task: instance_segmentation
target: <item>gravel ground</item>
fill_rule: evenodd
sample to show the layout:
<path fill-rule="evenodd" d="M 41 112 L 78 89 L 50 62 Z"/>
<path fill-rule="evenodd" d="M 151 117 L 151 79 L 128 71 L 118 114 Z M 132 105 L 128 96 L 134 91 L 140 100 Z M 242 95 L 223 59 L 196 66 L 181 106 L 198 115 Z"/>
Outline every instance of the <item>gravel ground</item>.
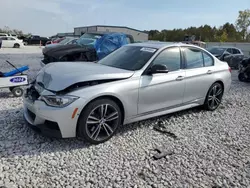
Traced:
<path fill-rule="evenodd" d="M 249 121 L 250 101 L 250 84 L 237 82 L 237 72 L 233 72 L 233 79 L 231 91 L 226 95 L 220 108 L 213 112 L 207 112 L 197 108 L 125 126 L 110 140 L 105 143 L 96 146 L 87 144 L 77 139 L 49 139 L 42 136 L 25 126 L 23 119 L 22 98 L 13 98 L 6 89 L 0 91 L 0 186 L 13 187 L 87 187 L 196 187 L 250 187 L 250 125 Z M 32 76 L 39 68 L 39 59 L 42 54 L 25 54 L 23 55 L 5 55 L 0 57 L 0 63 L 7 58 L 18 65 L 29 65 L 31 69 L 28 74 Z M 158 120 L 162 120 L 168 125 L 168 129 L 178 137 L 176 139 L 155 131 L 151 128 L 156 124 Z M 152 157 L 157 146 L 174 153 L 166 157 L 156 161 Z"/>

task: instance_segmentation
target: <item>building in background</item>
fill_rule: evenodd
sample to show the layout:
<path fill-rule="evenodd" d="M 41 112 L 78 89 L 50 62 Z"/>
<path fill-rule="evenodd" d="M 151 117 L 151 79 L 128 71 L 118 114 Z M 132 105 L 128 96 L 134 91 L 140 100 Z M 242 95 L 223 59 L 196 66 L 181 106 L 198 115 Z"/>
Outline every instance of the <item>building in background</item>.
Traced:
<path fill-rule="evenodd" d="M 98 25 L 94 25 L 96 26 L 92 26 L 78 27 L 74 28 L 74 35 L 77 36 L 81 35 L 87 32 L 118 32 L 126 34 L 132 35 L 134 39 L 136 42 L 141 41 L 148 41 L 148 33 L 135 29 L 123 26 L 114 26 Z"/>

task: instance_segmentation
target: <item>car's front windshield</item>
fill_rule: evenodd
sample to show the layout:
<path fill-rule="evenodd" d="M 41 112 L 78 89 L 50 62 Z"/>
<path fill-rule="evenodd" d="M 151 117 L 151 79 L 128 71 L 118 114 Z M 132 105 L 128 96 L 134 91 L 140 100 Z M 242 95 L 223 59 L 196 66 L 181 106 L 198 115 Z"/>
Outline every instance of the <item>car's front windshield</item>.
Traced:
<path fill-rule="evenodd" d="M 218 55 L 222 55 L 226 49 L 224 48 L 209 48 L 207 49 L 210 53 Z"/>
<path fill-rule="evenodd" d="M 97 39 L 101 38 L 101 35 L 99 34 L 86 33 L 84 34 L 77 40 L 77 44 L 81 45 L 82 46 L 90 45 L 94 45 Z"/>
<path fill-rule="evenodd" d="M 122 69 L 135 71 L 136 70 L 140 70 L 149 60 L 155 53 L 157 50 L 158 49 L 145 47 L 139 46 L 123 46 L 110 54 L 104 58 L 97 63 L 105 65 Z"/>
<path fill-rule="evenodd" d="M 64 39 L 58 43 L 62 44 L 65 44 L 73 39 L 71 38 L 66 38 Z"/>

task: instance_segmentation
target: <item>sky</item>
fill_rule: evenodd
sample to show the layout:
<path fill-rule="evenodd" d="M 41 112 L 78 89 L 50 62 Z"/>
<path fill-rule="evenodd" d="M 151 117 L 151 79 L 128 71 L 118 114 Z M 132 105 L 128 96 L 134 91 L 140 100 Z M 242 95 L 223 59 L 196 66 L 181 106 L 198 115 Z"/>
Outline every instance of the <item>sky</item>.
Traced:
<path fill-rule="evenodd" d="M 73 32 L 75 27 L 95 25 L 107 25 L 126 26 L 141 30 L 146 30 L 155 29 L 160 30 L 164 29 L 185 28 L 192 26 L 200 26 L 206 24 L 217 27 L 222 25 L 227 22 L 235 23 L 239 10 L 244 10 L 250 7 L 250 0 L 229 0 L 225 1 L 219 0 L 0 0 L 0 28 L 7 26 L 12 29 L 19 29 L 26 33 L 30 33 L 43 36 L 50 36 L 62 32 Z"/>

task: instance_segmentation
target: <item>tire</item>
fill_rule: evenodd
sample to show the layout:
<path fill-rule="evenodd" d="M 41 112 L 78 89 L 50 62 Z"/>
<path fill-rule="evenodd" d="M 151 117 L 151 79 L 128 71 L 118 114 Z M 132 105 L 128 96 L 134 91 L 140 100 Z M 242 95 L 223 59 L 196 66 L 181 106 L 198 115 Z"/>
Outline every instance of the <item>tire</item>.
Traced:
<path fill-rule="evenodd" d="M 107 98 L 103 98 L 105 99 L 98 99 L 91 102 L 87 105 L 81 113 L 81 114 L 78 121 L 77 130 L 77 135 L 92 144 L 99 144 L 104 142 L 110 139 L 115 133 L 118 128 L 121 124 L 122 120 L 122 115 L 120 107 L 112 100 Z M 102 114 L 101 111 L 101 106 L 103 106 L 102 110 Z M 108 117 L 110 117 L 110 120 L 108 120 Z M 89 124 L 86 123 L 89 122 Z"/>
<path fill-rule="evenodd" d="M 19 87 L 14 87 L 11 92 L 12 92 L 12 94 L 16 97 L 21 97 L 23 94 L 23 89 Z"/>
<path fill-rule="evenodd" d="M 246 80 L 244 73 L 239 73 L 238 76 L 238 80 L 242 82 L 245 82 Z"/>
<path fill-rule="evenodd" d="M 217 83 L 215 83 L 209 88 L 204 104 L 204 108 L 209 111 L 213 111 L 217 109 L 221 103 L 224 91 L 223 87 L 221 83 L 215 82 Z"/>
<path fill-rule="evenodd" d="M 20 48 L 20 45 L 17 43 L 15 43 L 13 47 L 16 48 Z"/>

